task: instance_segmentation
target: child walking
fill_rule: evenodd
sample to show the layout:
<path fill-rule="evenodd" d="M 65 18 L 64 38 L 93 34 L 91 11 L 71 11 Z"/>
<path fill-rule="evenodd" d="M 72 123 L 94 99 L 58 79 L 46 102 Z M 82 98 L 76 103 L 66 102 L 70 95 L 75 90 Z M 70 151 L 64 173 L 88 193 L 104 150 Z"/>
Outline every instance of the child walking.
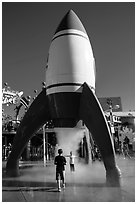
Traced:
<path fill-rule="evenodd" d="M 64 156 L 61 154 L 63 154 L 63 150 L 61 149 L 59 149 L 58 152 L 58 154 L 55 158 L 54 164 L 56 165 L 56 177 L 58 188 L 59 193 L 61 190 L 61 179 L 62 181 L 62 185 L 64 189 L 65 187 L 65 170 L 66 160 Z"/>

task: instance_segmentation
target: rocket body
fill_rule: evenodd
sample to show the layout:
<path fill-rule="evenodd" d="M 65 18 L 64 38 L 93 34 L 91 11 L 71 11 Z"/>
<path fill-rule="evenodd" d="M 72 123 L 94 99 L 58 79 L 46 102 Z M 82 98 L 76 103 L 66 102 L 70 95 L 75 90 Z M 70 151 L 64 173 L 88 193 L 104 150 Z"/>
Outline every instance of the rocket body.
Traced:
<path fill-rule="evenodd" d="M 49 51 L 46 69 L 46 93 L 48 97 L 50 102 L 50 106 L 51 116 L 55 127 L 74 127 L 79 119 L 78 110 L 79 108 L 80 94 L 82 91 L 82 85 L 85 81 L 94 92 L 95 88 L 95 62 L 91 45 L 87 34 L 81 22 L 75 13 L 71 9 L 65 16 L 58 27 L 52 39 Z"/>
<path fill-rule="evenodd" d="M 81 22 L 75 13 L 71 9 L 65 16 L 57 28 L 51 42 L 49 50 L 46 71 L 46 86 L 33 102 L 21 122 L 13 142 L 12 151 L 8 159 L 6 168 L 8 175 L 15 176 L 19 175 L 19 159 L 28 142 L 37 130 L 49 120 L 52 120 L 54 127 L 69 128 L 75 127 L 79 120 L 83 121 L 85 125 L 91 133 L 100 150 L 106 171 L 106 177 L 108 181 L 115 185 L 119 185 L 119 179 L 120 173 L 115 161 L 115 154 L 111 134 L 104 114 L 101 106 L 95 94 L 95 79 L 96 77 L 95 62 L 91 45 L 87 34 Z"/>

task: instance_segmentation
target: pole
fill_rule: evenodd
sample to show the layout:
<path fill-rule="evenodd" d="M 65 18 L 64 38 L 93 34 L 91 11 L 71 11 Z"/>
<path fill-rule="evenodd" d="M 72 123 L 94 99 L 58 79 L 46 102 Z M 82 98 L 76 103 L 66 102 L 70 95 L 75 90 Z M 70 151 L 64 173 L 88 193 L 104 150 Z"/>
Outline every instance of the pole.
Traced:
<path fill-rule="evenodd" d="M 111 103 L 109 107 L 110 111 L 110 122 L 111 132 L 113 141 L 114 143 L 114 127 L 113 114 L 112 109 L 112 105 Z"/>
<path fill-rule="evenodd" d="M 47 162 L 49 158 L 48 153 L 48 133 L 45 134 L 46 138 L 46 156 Z"/>
<path fill-rule="evenodd" d="M 113 117 L 112 110 L 112 105 L 109 106 L 110 114 L 110 122 L 112 125 L 113 121 Z"/>
<path fill-rule="evenodd" d="M 46 154 L 45 141 L 45 125 L 43 125 L 43 155 L 44 167 L 46 164 Z"/>
<path fill-rule="evenodd" d="M 7 157 L 7 136 L 5 136 L 5 149 L 4 158 L 6 161 Z"/>

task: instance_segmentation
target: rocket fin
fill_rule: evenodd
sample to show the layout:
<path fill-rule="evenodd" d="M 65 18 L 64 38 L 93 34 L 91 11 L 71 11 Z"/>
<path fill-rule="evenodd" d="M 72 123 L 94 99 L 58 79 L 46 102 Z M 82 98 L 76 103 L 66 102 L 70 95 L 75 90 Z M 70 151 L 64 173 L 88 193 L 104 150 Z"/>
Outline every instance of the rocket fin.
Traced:
<path fill-rule="evenodd" d="M 110 131 L 105 117 L 101 106 L 96 96 L 95 95 L 86 83 L 83 84 L 83 89 L 80 104 L 80 117 L 84 122 L 87 127 L 91 133 L 95 141 L 99 148 L 104 164 L 106 170 L 106 174 L 107 180 L 108 181 L 115 183 L 114 185 L 119 183 L 120 170 L 118 168 L 116 164 L 115 158 L 115 154 L 114 150 L 113 143 Z"/>
<path fill-rule="evenodd" d="M 29 108 L 22 121 L 21 122 L 14 139 L 11 153 L 7 162 L 6 171 L 7 169 L 7 175 L 14 176 L 18 176 L 19 172 L 19 159 L 26 145 L 29 140 L 38 129 L 43 125 L 44 125 L 45 121 L 50 119 L 50 117 L 48 99 L 46 95 L 46 91 L 44 88 L 43 90 L 37 97 L 33 102 Z"/>

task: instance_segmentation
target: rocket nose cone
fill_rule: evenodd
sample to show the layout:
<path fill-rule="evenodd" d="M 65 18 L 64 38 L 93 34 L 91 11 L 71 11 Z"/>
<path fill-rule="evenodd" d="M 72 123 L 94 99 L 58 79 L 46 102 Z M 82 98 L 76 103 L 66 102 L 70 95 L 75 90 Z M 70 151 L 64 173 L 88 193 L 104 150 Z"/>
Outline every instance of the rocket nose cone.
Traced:
<path fill-rule="evenodd" d="M 68 29 L 73 29 L 81 31 L 87 34 L 85 29 L 83 25 L 78 17 L 73 10 L 69 10 L 60 23 L 55 32 L 55 34 L 60 31 Z"/>

